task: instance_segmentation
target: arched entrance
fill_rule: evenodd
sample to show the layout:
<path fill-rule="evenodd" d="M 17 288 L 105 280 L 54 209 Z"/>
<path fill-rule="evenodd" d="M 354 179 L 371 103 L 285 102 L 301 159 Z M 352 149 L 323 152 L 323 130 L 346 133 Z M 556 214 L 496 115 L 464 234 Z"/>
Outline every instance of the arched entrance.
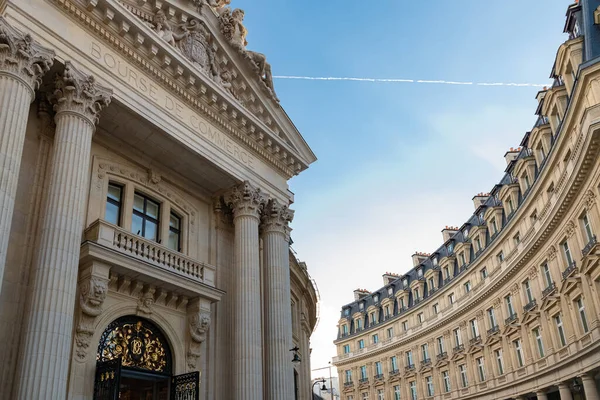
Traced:
<path fill-rule="evenodd" d="M 172 376 L 172 358 L 170 346 L 163 333 L 158 327 L 148 320 L 135 316 L 126 316 L 118 319 L 109 324 L 100 338 L 96 358 L 97 362 L 94 389 L 94 400 L 197 400 L 199 396 L 199 372 L 177 376 Z"/>

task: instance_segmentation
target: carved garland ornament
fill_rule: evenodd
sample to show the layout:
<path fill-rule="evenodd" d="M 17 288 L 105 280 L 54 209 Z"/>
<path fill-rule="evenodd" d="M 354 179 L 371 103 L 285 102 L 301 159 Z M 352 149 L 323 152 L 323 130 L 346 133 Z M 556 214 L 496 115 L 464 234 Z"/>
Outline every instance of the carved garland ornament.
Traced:
<path fill-rule="evenodd" d="M 30 87 L 33 100 L 34 90 L 39 89 L 43 75 L 49 71 L 53 64 L 53 60 L 55 55 L 54 51 L 43 47 L 33 40 L 30 34 L 23 34 L 11 26 L 4 18 L 0 17 L 0 71 L 10 73 L 16 75 L 26 82 Z"/>

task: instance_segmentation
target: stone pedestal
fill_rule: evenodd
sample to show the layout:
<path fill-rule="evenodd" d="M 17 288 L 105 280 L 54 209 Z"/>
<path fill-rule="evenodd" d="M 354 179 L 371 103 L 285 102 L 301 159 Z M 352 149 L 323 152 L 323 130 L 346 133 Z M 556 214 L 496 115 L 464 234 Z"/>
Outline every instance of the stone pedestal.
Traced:
<path fill-rule="evenodd" d="M 259 230 L 260 215 L 266 201 L 260 190 L 251 186 L 247 181 L 232 190 L 225 198 L 225 202 L 232 208 L 234 215 L 235 236 L 234 241 L 234 290 L 231 294 L 233 298 L 233 326 L 234 334 L 233 351 L 234 357 L 231 361 L 233 369 L 233 398 L 240 400 L 263 400 L 263 373 L 262 350 L 260 268 L 259 249 Z"/>
<path fill-rule="evenodd" d="M 67 62 L 63 74 L 56 77 L 55 90 L 51 98 L 54 104 L 56 126 L 52 162 L 50 166 L 50 180 L 37 258 L 33 265 L 33 279 L 29 313 L 24 335 L 24 353 L 22 359 L 18 398 L 24 400 L 44 398 L 51 392 L 54 398 L 65 398 L 73 332 L 74 308 L 84 206 L 87 192 L 91 141 L 99 113 L 110 101 L 110 91 L 96 84 L 93 77 L 84 75 Z"/>
<path fill-rule="evenodd" d="M 290 351 L 292 347 L 292 321 L 290 311 L 291 306 L 290 283 L 289 250 L 289 232 L 288 223 L 293 219 L 293 212 L 285 206 L 280 206 L 276 200 L 271 200 L 267 206 L 263 215 L 262 235 L 263 239 L 264 262 L 264 290 L 265 368 L 266 381 L 265 400 L 294 399 L 293 370 Z"/>
<path fill-rule="evenodd" d="M 16 193 L 30 104 L 34 99 L 42 77 L 52 67 L 54 52 L 37 45 L 29 34 L 23 34 L 10 26 L 4 19 L 0 17 L 0 290 L 1 290 Z"/>

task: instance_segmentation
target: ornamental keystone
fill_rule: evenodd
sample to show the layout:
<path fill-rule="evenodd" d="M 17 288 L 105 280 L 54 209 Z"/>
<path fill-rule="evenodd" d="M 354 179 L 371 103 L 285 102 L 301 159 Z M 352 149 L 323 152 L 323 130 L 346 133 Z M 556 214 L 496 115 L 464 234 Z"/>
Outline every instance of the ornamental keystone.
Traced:
<path fill-rule="evenodd" d="M 42 78 L 52 67 L 55 54 L 52 50 L 43 47 L 33 40 L 32 36 L 28 33 L 23 33 L 12 27 L 4 18 L 0 17 L 0 71 L 18 76 L 30 86 L 33 101 L 35 90 L 39 89 Z"/>
<path fill-rule="evenodd" d="M 92 75 L 87 75 L 75 68 L 70 61 L 66 61 L 63 74 L 57 74 L 55 78 L 55 92 L 50 96 L 50 100 L 54 106 L 54 111 L 58 114 L 65 112 L 77 113 L 88 119 L 93 126 L 99 121 L 99 113 L 111 103 L 112 90 L 104 87 L 98 84 Z"/>
<path fill-rule="evenodd" d="M 267 201 L 266 197 L 262 192 L 260 188 L 253 187 L 248 181 L 245 181 L 234 187 L 225 197 L 225 203 L 232 208 L 235 218 L 243 215 L 252 216 L 259 218 L 262 211 Z"/>

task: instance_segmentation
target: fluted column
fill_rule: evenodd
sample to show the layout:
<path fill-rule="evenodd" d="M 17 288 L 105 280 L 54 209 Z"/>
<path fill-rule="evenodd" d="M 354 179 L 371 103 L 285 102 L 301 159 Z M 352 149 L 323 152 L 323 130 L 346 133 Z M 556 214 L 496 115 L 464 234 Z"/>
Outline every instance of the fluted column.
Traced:
<path fill-rule="evenodd" d="M 593 373 L 588 373 L 581 377 L 583 384 L 585 395 L 586 400 L 600 400 L 600 396 L 598 390 L 594 377 Z"/>
<path fill-rule="evenodd" d="M 32 40 L 31 35 L 21 33 L 9 25 L 4 18 L 0 17 L 0 290 L 1 290 L 5 266 L 16 192 L 30 105 L 34 98 L 42 77 L 52 67 L 54 52 L 42 47 Z"/>
<path fill-rule="evenodd" d="M 573 400 L 572 394 L 570 390 L 568 382 L 560 382 L 558 385 L 561 400 Z"/>
<path fill-rule="evenodd" d="M 291 304 L 289 254 L 289 231 L 288 223 L 293 219 L 293 211 L 284 205 L 280 205 L 277 200 L 270 200 L 263 214 L 262 225 L 262 231 L 264 258 L 264 285 L 265 359 L 266 390 L 265 400 L 294 399 L 294 386 L 293 367 L 289 350 L 292 348 L 292 320 L 290 310 Z"/>
<path fill-rule="evenodd" d="M 110 101 L 110 91 L 96 84 L 93 77 L 85 75 L 66 62 L 64 73 L 56 76 L 54 93 L 49 97 L 54 105 L 56 127 L 48 190 L 40 241 L 37 257 L 34 263 L 30 305 L 24 337 L 24 347 L 19 384 L 18 398 L 22 400 L 45 398 L 51 393 L 53 398 L 65 399 L 73 330 L 73 320 L 84 206 L 87 191 L 91 141 L 99 113 Z"/>
<path fill-rule="evenodd" d="M 266 201 L 260 190 L 251 186 L 249 182 L 243 182 L 224 197 L 225 201 L 232 209 L 234 216 L 235 235 L 234 242 L 234 253 L 233 324 L 232 329 L 234 330 L 233 351 L 234 357 L 231 361 L 233 368 L 233 382 L 234 390 L 233 397 L 237 400 L 263 400 L 263 372 L 261 316 L 261 297 L 259 243 L 259 229 L 260 215 Z"/>

